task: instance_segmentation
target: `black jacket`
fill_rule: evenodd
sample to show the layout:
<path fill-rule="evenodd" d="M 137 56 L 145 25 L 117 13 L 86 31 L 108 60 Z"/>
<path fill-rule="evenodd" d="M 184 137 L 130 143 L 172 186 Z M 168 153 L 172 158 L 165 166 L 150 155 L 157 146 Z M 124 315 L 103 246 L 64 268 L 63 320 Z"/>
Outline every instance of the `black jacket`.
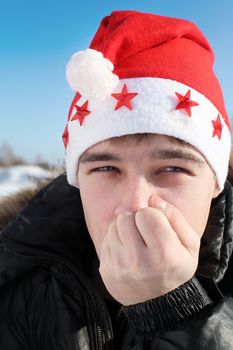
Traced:
<path fill-rule="evenodd" d="M 229 350 L 233 348 L 233 263 L 232 259 L 233 235 L 232 218 L 233 214 L 231 185 L 227 182 L 224 190 L 212 204 L 209 220 L 202 240 L 198 270 L 195 277 L 175 290 L 159 298 L 124 308 L 116 302 L 111 302 L 102 298 L 91 281 L 90 268 L 96 255 L 86 227 L 78 190 L 68 185 L 65 175 L 61 175 L 36 195 L 16 217 L 12 219 L 0 234 L 0 350 L 35 350 L 117 349 L 195 350 L 193 349 Z"/>

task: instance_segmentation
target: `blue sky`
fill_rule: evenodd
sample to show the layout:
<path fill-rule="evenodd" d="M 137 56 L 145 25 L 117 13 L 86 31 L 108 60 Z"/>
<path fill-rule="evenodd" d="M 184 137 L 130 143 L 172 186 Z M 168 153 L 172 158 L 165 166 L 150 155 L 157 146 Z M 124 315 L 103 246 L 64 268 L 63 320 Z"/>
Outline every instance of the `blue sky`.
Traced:
<path fill-rule="evenodd" d="M 113 10 L 128 9 L 157 13 L 163 15 L 184 18 L 195 22 L 206 35 L 215 52 L 215 71 L 222 86 L 228 113 L 233 117 L 233 100 L 232 96 L 233 76 L 233 19 L 233 0 L 218 1 L 212 0 L 197 0 L 193 1 L 181 0 L 146 0 L 142 1 L 120 0 L 116 1 L 94 0 L 77 1 L 73 0 L 11 0 L 5 1 L 1 0 L 0 16 L 0 145 L 5 141 L 14 149 L 15 153 L 32 163 L 38 154 L 51 163 L 56 164 L 64 160 L 64 150 L 61 137 L 66 121 L 67 113 L 73 94 L 66 81 L 65 74 L 65 67 L 70 57 L 74 52 L 87 48 L 102 18 Z"/>

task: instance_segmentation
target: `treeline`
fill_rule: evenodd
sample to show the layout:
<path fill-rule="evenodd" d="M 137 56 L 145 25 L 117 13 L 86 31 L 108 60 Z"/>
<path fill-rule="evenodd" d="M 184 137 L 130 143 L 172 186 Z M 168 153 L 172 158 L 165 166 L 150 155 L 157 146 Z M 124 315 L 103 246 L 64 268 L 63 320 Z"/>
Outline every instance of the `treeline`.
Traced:
<path fill-rule="evenodd" d="M 0 145 L 0 167 L 6 167 L 18 165 L 26 165 L 29 163 L 24 159 L 16 155 L 10 145 L 5 142 Z M 32 165 L 37 165 L 45 169 L 51 169 L 51 165 L 47 162 L 40 156 L 39 155 L 35 157 L 35 161 Z"/>

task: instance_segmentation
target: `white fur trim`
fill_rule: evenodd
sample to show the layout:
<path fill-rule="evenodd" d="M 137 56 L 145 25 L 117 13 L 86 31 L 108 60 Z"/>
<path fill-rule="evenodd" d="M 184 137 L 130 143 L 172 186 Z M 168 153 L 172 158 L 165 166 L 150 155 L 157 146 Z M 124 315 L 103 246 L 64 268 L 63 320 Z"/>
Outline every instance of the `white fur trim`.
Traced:
<path fill-rule="evenodd" d="M 118 84 L 119 80 L 118 76 L 112 73 L 114 67 L 111 61 L 103 57 L 103 55 L 101 52 L 91 49 L 86 49 L 86 50 L 75 53 L 71 58 L 67 65 L 66 74 L 68 82 L 71 88 L 75 91 L 77 91 L 88 98 L 104 99 L 111 94 L 115 86 Z"/>
<path fill-rule="evenodd" d="M 139 94 L 131 100 L 132 106 L 132 110 L 122 107 L 116 111 L 114 109 L 117 101 L 110 95 L 105 101 L 89 100 L 88 108 L 92 113 L 86 117 L 81 127 L 77 120 L 68 122 L 69 134 L 69 143 L 66 152 L 66 165 L 68 182 L 72 185 L 77 186 L 77 179 L 76 175 L 78 167 L 78 161 L 81 154 L 90 147 L 101 141 L 108 139 L 112 137 L 138 133 L 154 133 L 176 137 L 187 142 L 192 145 L 203 154 L 215 173 L 220 189 L 222 189 L 227 175 L 229 157 L 231 146 L 231 139 L 229 130 L 221 116 L 221 123 L 223 126 L 221 139 L 212 136 L 213 132 L 212 120 L 216 120 L 219 112 L 213 104 L 203 95 L 190 87 L 179 82 L 168 79 L 154 78 L 132 78 L 120 80 L 113 92 L 117 93 L 121 91 L 124 83 L 126 83 L 129 92 L 136 92 Z M 179 101 L 174 93 L 177 92 L 183 95 L 187 93 L 189 88 L 191 91 L 191 99 L 199 103 L 199 106 L 191 107 L 192 114 L 190 118 L 183 109 L 179 110 L 175 109 Z M 85 98 L 81 98 L 77 105 L 81 105 L 85 102 Z M 73 114 L 76 112 L 75 108 Z"/>

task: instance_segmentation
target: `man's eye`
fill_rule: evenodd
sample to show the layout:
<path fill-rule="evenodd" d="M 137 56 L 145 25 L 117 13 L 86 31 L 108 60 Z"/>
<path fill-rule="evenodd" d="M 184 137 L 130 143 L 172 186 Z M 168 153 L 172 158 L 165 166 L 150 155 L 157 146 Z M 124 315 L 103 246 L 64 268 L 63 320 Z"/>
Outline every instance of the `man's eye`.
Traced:
<path fill-rule="evenodd" d="M 174 166 L 168 166 L 170 167 L 166 167 L 160 170 L 160 172 L 163 171 L 161 172 L 166 172 L 171 173 L 169 172 L 176 173 L 187 173 L 189 172 L 185 169 L 180 167 Z"/>
<path fill-rule="evenodd" d="M 103 167 L 99 167 L 92 170 L 92 172 L 106 172 L 115 171 L 116 169 L 114 167 L 110 166 L 101 166 Z"/>

